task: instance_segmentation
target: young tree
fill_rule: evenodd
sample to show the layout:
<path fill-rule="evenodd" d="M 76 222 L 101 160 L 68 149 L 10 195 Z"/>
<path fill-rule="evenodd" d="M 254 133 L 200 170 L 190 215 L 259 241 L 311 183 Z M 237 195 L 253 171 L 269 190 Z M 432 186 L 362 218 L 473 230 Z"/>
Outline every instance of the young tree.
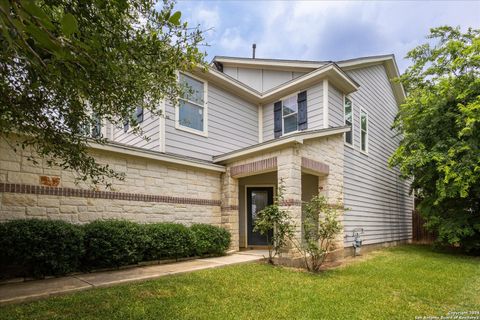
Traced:
<path fill-rule="evenodd" d="M 281 180 L 273 204 L 266 207 L 258 213 L 258 217 L 255 222 L 254 231 L 267 236 L 267 240 L 269 252 L 268 262 L 272 264 L 274 263 L 273 259 L 279 254 L 281 250 L 287 246 L 288 242 L 293 239 L 295 227 L 287 211 L 282 209 L 281 207 L 284 200 L 283 193 L 285 188 L 284 185 L 283 180 Z M 273 235 L 269 238 L 269 234 L 273 229 Z"/>
<path fill-rule="evenodd" d="M 418 209 L 427 222 L 427 227 L 437 232 L 439 240 L 445 244 L 462 246 L 467 250 L 480 249 L 480 30 L 469 29 L 463 34 L 459 28 L 445 27 L 434 28 L 428 37 L 431 41 L 410 51 L 407 56 L 414 62 L 399 79 L 404 86 L 408 94 L 404 103 L 400 108 L 394 127 L 402 134 L 401 144 L 390 159 L 390 165 L 399 167 L 403 176 L 412 179 L 412 187 L 420 201 Z"/>
<path fill-rule="evenodd" d="M 324 196 L 317 195 L 304 204 L 304 217 L 302 222 L 303 240 L 301 243 L 296 243 L 296 247 L 303 255 L 305 267 L 310 271 L 314 272 L 318 272 L 321 266 L 325 261 L 333 246 L 333 242 L 342 229 L 342 225 L 338 218 L 337 211 L 335 207 L 330 206 Z"/>
<path fill-rule="evenodd" d="M 21 134 L 22 139 L 14 148 L 32 146 L 49 165 L 56 165 L 76 171 L 80 179 L 94 183 L 107 183 L 108 178 L 122 176 L 106 165 L 100 165 L 87 152 L 88 141 L 104 143 L 104 139 L 98 135 L 88 136 L 85 129 L 95 127 L 100 119 L 109 121 L 119 127 L 127 120 L 137 134 L 141 134 L 136 121 L 132 116 L 138 106 L 148 109 L 154 114 L 161 115 L 159 104 L 164 99 L 175 100 L 185 89 L 177 85 L 177 71 L 188 71 L 199 65 L 204 67 L 203 54 L 197 49 L 203 38 L 198 28 L 191 28 L 181 20 L 181 12 L 173 12 L 174 4 L 171 0 L 166 0 L 156 9 L 156 0 L 115 0 L 111 1 L 95 0 L 42 0 L 34 1 L 0 0 L 0 136 L 6 140 L 13 134 Z"/>

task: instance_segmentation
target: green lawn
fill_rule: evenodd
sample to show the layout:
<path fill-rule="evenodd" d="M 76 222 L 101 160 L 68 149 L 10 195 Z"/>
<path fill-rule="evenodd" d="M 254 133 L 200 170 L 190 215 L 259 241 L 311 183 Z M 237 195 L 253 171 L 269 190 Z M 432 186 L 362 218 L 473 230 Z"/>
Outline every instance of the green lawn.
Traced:
<path fill-rule="evenodd" d="M 416 246 L 403 246 L 385 250 L 362 262 L 356 262 L 346 267 L 315 275 L 279 267 L 260 264 L 240 265 L 168 277 L 141 283 L 87 291 L 25 304 L 0 307 L 0 319 L 199 319 L 413 319 L 417 316 L 444 316 L 450 311 L 480 311 L 480 259 L 436 252 L 426 247 Z"/>

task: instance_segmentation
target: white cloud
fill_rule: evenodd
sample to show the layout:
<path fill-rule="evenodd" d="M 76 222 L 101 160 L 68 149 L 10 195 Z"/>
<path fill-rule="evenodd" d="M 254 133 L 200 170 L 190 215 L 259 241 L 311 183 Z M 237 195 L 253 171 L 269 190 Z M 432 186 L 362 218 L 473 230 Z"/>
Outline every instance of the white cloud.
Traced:
<path fill-rule="evenodd" d="M 251 45 L 247 40 L 243 38 L 238 28 L 227 28 L 222 34 L 219 42 L 220 48 L 228 52 L 237 52 L 237 54 L 243 54 L 247 48 Z"/>
<path fill-rule="evenodd" d="M 200 24 L 202 30 L 209 30 L 208 32 L 216 31 L 220 30 L 221 24 L 219 9 L 218 7 L 210 8 L 206 8 L 202 7 L 196 10 L 195 10 L 192 17 Z"/>
<path fill-rule="evenodd" d="M 459 25 L 465 28 L 469 26 L 478 28 L 480 24 L 480 2 L 442 1 L 363 2 L 355 1 L 249 1 L 242 2 L 228 1 L 226 2 L 179 2 L 185 5 L 182 11 L 188 11 L 192 21 L 201 24 L 203 29 L 214 27 L 215 31 L 207 34 L 207 41 L 212 45 L 207 49 L 212 57 L 214 54 L 251 57 L 251 43 L 257 43 L 257 56 L 267 58 L 303 59 L 310 60 L 337 60 L 369 55 L 395 53 L 401 69 L 405 69 L 408 62 L 402 59 L 409 50 L 424 42 L 430 28 L 441 25 Z"/>

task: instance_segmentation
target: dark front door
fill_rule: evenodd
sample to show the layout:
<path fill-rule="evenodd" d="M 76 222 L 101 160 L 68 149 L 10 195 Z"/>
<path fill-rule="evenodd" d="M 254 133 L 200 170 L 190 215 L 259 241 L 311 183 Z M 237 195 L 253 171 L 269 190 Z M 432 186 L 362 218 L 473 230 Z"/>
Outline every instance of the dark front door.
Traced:
<path fill-rule="evenodd" d="M 264 208 L 269 205 L 273 204 L 273 187 L 247 187 L 247 233 L 248 245 L 262 245 L 260 246 L 268 245 L 268 242 L 271 238 L 273 231 L 270 231 L 268 235 L 268 241 L 267 238 L 267 234 L 262 235 L 258 232 L 254 232 L 253 229 L 255 225 L 255 221 L 259 212 Z"/>

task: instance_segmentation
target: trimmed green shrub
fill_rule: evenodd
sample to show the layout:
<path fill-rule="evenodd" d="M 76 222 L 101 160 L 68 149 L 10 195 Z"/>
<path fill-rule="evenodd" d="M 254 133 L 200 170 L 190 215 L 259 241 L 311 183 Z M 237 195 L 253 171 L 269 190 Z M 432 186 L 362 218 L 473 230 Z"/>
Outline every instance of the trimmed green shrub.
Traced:
<path fill-rule="evenodd" d="M 190 228 L 194 235 L 195 241 L 195 254 L 199 256 L 210 254 L 220 255 L 224 254 L 230 245 L 231 239 L 231 235 L 228 231 L 223 228 L 205 224 L 194 224 Z"/>
<path fill-rule="evenodd" d="M 95 221 L 83 226 L 71 224 L 63 221 L 29 219 L 31 220 L 17 220 L 4 223 L 0 223 L 0 278 L 5 278 L 17 276 L 26 276 L 43 277 L 47 275 L 62 275 L 70 272 L 100 268 L 108 268 L 134 264 L 142 261 L 175 258 L 175 259 L 192 256 L 219 255 L 224 254 L 230 244 L 230 233 L 222 228 L 204 224 L 196 224 L 189 228 L 181 224 L 169 223 L 160 223 L 144 225 L 133 222 L 118 220 Z"/>
<path fill-rule="evenodd" d="M 81 227 L 60 220 L 46 220 L 31 219 L 27 220 L 16 220 L 0 224 L 0 263 L 3 277 L 22 276 L 31 276 L 39 278 L 49 275 L 62 275 L 73 271 L 78 270 L 80 260 L 84 252 L 84 248 L 83 244 L 84 234 Z"/>
<path fill-rule="evenodd" d="M 108 220 L 102 221 L 98 220 L 90 223 L 84 226 L 85 234 L 85 255 L 83 261 L 84 266 L 88 269 L 91 268 L 116 267 L 137 263 L 143 260 L 143 249 L 145 246 L 145 235 L 142 226 L 137 223 L 121 220 Z"/>
<path fill-rule="evenodd" d="M 194 252 L 194 239 L 193 232 L 184 225 L 175 223 L 157 223 L 155 224 L 148 224 L 143 226 L 145 231 L 146 241 L 144 255 L 144 260 L 157 260 L 171 258 L 179 259 L 179 258 L 191 256 Z"/>

